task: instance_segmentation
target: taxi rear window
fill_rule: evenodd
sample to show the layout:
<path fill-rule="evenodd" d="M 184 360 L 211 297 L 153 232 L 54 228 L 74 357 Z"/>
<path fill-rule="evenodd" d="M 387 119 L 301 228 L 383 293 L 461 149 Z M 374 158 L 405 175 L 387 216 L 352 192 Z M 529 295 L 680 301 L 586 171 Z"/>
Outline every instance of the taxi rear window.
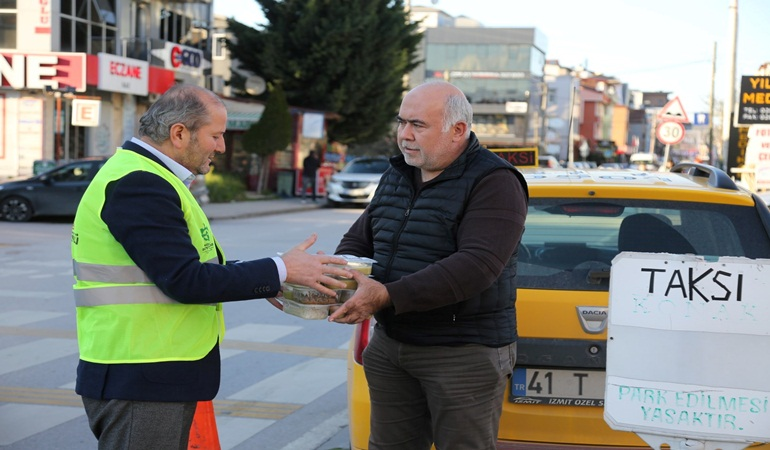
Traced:
<path fill-rule="evenodd" d="M 752 258 L 767 258 L 770 253 L 770 240 L 755 209 L 750 207 L 689 202 L 622 200 L 586 200 L 543 198 L 532 198 L 519 252 L 517 283 L 519 288 L 570 290 L 608 290 L 610 265 L 613 258 L 622 251 L 703 255 L 709 257 L 732 256 Z"/>

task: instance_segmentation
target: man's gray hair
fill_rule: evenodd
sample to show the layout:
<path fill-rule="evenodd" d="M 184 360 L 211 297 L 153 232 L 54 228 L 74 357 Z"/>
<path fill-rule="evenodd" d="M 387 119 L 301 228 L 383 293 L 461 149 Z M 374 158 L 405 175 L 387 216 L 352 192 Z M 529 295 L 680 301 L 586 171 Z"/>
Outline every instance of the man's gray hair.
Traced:
<path fill-rule="evenodd" d="M 463 122 L 467 124 L 466 137 L 470 135 L 472 123 L 473 115 L 472 107 L 464 94 L 450 94 L 448 97 L 444 107 L 444 117 L 442 131 L 446 132 L 454 125 L 459 122 Z M 423 84 L 452 84 L 446 81 L 438 79 L 432 79 Z"/>
<path fill-rule="evenodd" d="M 443 131 L 447 131 L 455 124 L 459 122 L 463 122 L 467 124 L 466 137 L 470 135 L 473 115 L 473 111 L 471 106 L 464 94 L 458 95 L 452 95 L 449 96 L 445 105 L 444 116 Z"/>
<path fill-rule="evenodd" d="M 148 137 L 153 141 L 159 144 L 169 139 L 171 126 L 177 123 L 183 123 L 192 134 L 210 121 L 210 114 L 205 100 L 207 95 L 220 101 L 212 92 L 195 85 L 175 85 L 163 94 L 142 116 L 139 120 L 139 126 L 138 133 L 140 137 Z"/>

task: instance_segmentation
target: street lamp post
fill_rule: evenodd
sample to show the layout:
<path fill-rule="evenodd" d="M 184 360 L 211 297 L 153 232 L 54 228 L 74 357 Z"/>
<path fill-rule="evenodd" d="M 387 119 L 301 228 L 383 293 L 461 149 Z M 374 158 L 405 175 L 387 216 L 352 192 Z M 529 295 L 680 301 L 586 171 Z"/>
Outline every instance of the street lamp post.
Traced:
<path fill-rule="evenodd" d="M 74 87 L 69 86 L 62 89 L 53 89 L 50 85 L 46 85 L 45 88 L 46 93 L 54 95 L 55 101 L 56 112 L 55 121 L 55 160 L 59 161 L 63 159 L 62 134 L 62 97 L 71 98 L 75 91 Z"/>
<path fill-rule="evenodd" d="M 56 115 L 55 124 L 56 128 L 55 135 L 55 160 L 59 162 L 62 158 L 63 153 L 62 150 L 62 141 L 61 130 L 62 126 L 61 121 L 61 92 L 55 92 L 54 94 L 56 105 Z"/>

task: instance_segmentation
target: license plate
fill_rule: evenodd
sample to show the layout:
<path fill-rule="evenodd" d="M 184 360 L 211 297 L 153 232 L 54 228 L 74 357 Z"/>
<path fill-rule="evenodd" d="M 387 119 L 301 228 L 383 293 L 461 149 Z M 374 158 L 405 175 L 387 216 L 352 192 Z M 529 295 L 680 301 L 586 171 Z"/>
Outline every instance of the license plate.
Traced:
<path fill-rule="evenodd" d="M 605 372 L 597 370 L 572 370 L 533 368 L 515 368 L 511 383 L 511 392 L 509 400 L 514 403 L 574 406 L 604 406 Z"/>

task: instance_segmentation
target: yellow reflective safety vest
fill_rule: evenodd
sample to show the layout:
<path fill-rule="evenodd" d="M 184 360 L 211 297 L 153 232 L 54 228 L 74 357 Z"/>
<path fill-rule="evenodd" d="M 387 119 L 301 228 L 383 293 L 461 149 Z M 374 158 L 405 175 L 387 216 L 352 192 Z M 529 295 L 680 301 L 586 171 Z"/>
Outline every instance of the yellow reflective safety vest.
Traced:
<path fill-rule="evenodd" d="M 108 184 L 134 171 L 151 172 L 165 179 L 178 192 L 192 243 L 198 251 L 202 263 L 218 263 L 217 250 L 224 255 L 212 234 L 207 217 L 183 182 L 167 169 L 152 160 L 132 151 L 118 149 L 99 171 L 82 198 L 73 225 L 71 246 L 75 279 L 74 294 L 76 303 L 78 344 L 82 360 L 101 364 L 146 363 L 170 361 L 196 361 L 206 356 L 223 336 L 224 326 L 221 304 L 190 305 L 177 302 L 164 294 L 133 261 L 111 234 L 100 214 L 105 202 L 105 189 Z"/>

